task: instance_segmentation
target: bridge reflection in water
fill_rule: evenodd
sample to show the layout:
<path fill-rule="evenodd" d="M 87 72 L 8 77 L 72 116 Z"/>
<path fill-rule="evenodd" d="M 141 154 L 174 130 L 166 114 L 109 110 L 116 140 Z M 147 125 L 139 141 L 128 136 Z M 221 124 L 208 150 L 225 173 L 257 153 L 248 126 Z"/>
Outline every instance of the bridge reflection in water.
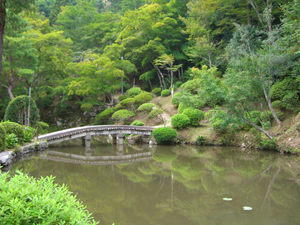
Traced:
<path fill-rule="evenodd" d="M 70 163 L 77 164 L 104 165 L 111 165 L 123 163 L 129 163 L 141 161 L 145 161 L 152 160 L 152 152 L 150 147 L 145 150 L 140 150 L 130 151 L 130 153 L 125 153 L 129 146 L 123 145 L 118 145 L 118 147 L 113 149 L 110 154 L 100 155 L 95 153 L 95 148 L 86 147 L 85 150 L 84 155 L 80 155 L 67 152 L 48 150 L 46 154 L 39 155 L 43 159 L 54 161 Z"/>

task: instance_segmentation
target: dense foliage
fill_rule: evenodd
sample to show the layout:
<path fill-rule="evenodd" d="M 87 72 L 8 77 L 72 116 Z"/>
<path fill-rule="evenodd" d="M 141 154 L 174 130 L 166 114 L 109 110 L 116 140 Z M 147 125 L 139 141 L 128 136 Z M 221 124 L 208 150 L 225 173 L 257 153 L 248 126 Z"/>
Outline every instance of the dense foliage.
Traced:
<path fill-rule="evenodd" d="M 169 127 L 161 127 L 159 128 L 155 128 L 157 129 L 153 130 L 153 136 L 155 139 L 157 143 L 162 144 L 169 144 L 173 142 L 177 136 L 177 131 Z"/>
<path fill-rule="evenodd" d="M 183 114 L 187 116 L 190 120 L 190 125 L 193 126 L 198 126 L 200 121 L 204 119 L 204 115 L 203 111 L 196 109 L 192 109 L 188 108 L 183 110 Z"/>
<path fill-rule="evenodd" d="M 66 186 L 60 186 L 54 183 L 53 177 L 40 178 L 39 180 L 22 173 L 18 172 L 19 173 L 11 177 L 9 173 L 3 173 L 0 178 L 0 184 L 1 188 L 0 197 L 0 207 L 1 211 L 0 224 L 39 224 L 43 223 L 48 224 L 97 224 L 92 219 L 91 215 L 87 211 L 83 205 L 71 194 Z"/>
<path fill-rule="evenodd" d="M 15 134 L 18 139 L 18 144 L 22 145 L 24 141 L 24 131 L 23 127 L 19 124 L 14 122 L 4 122 L 0 124 L 2 125 L 2 126 L 5 130 L 7 135 L 11 134 Z"/>
<path fill-rule="evenodd" d="M 174 128 L 177 129 L 181 130 L 189 126 L 190 124 L 190 120 L 188 116 L 184 114 L 177 114 L 171 117 L 171 123 Z"/>
<path fill-rule="evenodd" d="M 0 126 L 0 152 L 4 150 L 5 150 L 6 146 L 6 133 L 5 129 L 2 125 L 1 123 Z"/>
<path fill-rule="evenodd" d="M 134 112 L 124 109 L 120 110 L 119 110 L 112 114 L 112 119 L 116 121 L 117 122 L 124 122 L 122 123 L 127 124 L 129 120 L 129 118 L 134 116 L 135 114 Z"/>
<path fill-rule="evenodd" d="M 140 111 L 150 111 L 148 112 L 152 111 L 152 110 L 155 105 L 154 103 L 145 103 L 141 105 L 140 105 L 137 110 Z"/>
<path fill-rule="evenodd" d="M 114 106 L 113 108 L 108 108 L 103 111 L 95 117 L 95 120 L 93 124 L 96 125 L 103 125 L 110 124 L 111 120 L 111 115 L 117 110 Z"/>
<path fill-rule="evenodd" d="M 129 125 L 134 126 L 144 126 L 144 122 L 143 122 L 139 120 L 136 120 L 134 121 Z"/>

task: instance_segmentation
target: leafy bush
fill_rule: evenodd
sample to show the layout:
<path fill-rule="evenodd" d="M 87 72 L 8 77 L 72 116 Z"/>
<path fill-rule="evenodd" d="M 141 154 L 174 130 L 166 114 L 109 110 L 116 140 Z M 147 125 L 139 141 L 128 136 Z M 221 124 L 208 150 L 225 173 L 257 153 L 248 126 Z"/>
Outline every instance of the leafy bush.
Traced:
<path fill-rule="evenodd" d="M 156 95 L 156 96 L 160 96 L 161 94 L 162 89 L 160 88 L 155 88 L 150 92 L 152 93 Z"/>
<path fill-rule="evenodd" d="M 186 107 L 193 108 L 200 108 L 204 107 L 205 103 L 200 95 L 193 95 L 185 91 L 182 91 L 175 93 L 171 101 L 172 104 L 178 106 L 179 106 L 180 103 L 183 103 Z"/>
<path fill-rule="evenodd" d="M 116 105 L 116 109 L 126 109 L 130 110 L 134 109 L 134 105 L 136 101 L 134 98 L 128 98 L 126 99 L 125 99 L 120 102 Z"/>
<path fill-rule="evenodd" d="M 6 146 L 10 149 L 15 148 L 13 147 L 17 146 L 18 142 L 18 140 L 17 136 L 13 133 L 9 134 L 7 134 L 6 137 Z"/>
<path fill-rule="evenodd" d="M 172 143 L 177 136 L 177 131 L 169 127 L 161 127 L 159 128 L 155 128 L 157 129 L 153 130 L 153 136 L 158 144 L 165 144 Z"/>
<path fill-rule="evenodd" d="M 222 110 L 217 110 L 213 116 L 208 120 L 211 122 L 212 122 L 212 126 L 214 130 L 220 133 L 223 133 L 226 129 L 228 126 L 230 122 L 228 118 L 228 115 L 226 111 Z"/>
<path fill-rule="evenodd" d="M 162 113 L 163 115 L 163 110 L 159 109 L 154 109 L 149 113 L 148 118 L 152 118 L 160 116 Z"/>
<path fill-rule="evenodd" d="M 2 125 L 1 123 L 0 126 L 0 152 L 4 150 L 5 150 L 6 146 L 6 133 L 5 129 Z"/>
<path fill-rule="evenodd" d="M 148 102 L 152 100 L 152 98 L 151 93 L 146 92 L 142 92 L 144 93 L 139 94 L 134 97 L 135 100 L 137 105 L 140 105 Z"/>
<path fill-rule="evenodd" d="M 49 124 L 46 123 L 41 121 L 38 121 L 36 125 L 38 129 L 38 131 L 40 134 L 44 134 L 47 133 L 47 128 L 49 128 Z"/>
<path fill-rule="evenodd" d="M 60 186 L 54 183 L 54 177 L 49 177 L 36 179 L 20 172 L 11 177 L 9 173 L 3 173 L 0 177 L 0 185 L 1 189 L 0 196 L 0 205 L 1 211 L 0 224 L 97 224 L 92 218 L 90 213 L 86 209 L 71 193 L 66 186 Z"/>
<path fill-rule="evenodd" d="M 153 152 L 153 159 L 158 162 L 170 162 L 176 159 L 177 158 L 177 154 L 169 150 L 163 149 L 158 149 Z"/>
<path fill-rule="evenodd" d="M 150 111 L 148 112 L 152 111 L 152 108 L 156 105 L 153 103 L 145 103 L 141 105 L 140 105 L 138 109 L 136 110 L 141 111 Z"/>
<path fill-rule="evenodd" d="M 283 121 L 285 117 L 284 113 L 283 112 L 279 110 L 275 110 L 275 113 L 280 121 Z"/>
<path fill-rule="evenodd" d="M 18 140 L 18 144 L 22 145 L 24 141 L 24 132 L 23 128 L 20 124 L 13 122 L 5 122 L 1 123 L 5 130 L 7 135 L 14 133 L 17 136 Z"/>
<path fill-rule="evenodd" d="M 297 131 L 300 131 L 300 124 L 299 122 L 296 126 Z"/>
<path fill-rule="evenodd" d="M 266 140 L 262 140 L 261 143 L 262 148 L 266 150 L 277 150 L 278 146 L 276 139 L 270 139 Z"/>
<path fill-rule="evenodd" d="M 293 91 L 295 92 L 290 92 L 283 97 L 282 102 L 286 109 L 293 110 L 296 108 L 298 108 L 299 104 L 298 102 L 299 100 L 298 91 Z"/>
<path fill-rule="evenodd" d="M 144 126 L 144 122 L 137 120 L 134 121 L 129 125 L 134 126 Z"/>
<path fill-rule="evenodd" d="M 281 81 L 274 84 L 271 89 L 271 99 L 274 100 L 282 100 L 285 95 L 288 94 L 289 91 L 292 91 L 297 89 L 297 84 L 294 79 L 289 78 L 285 78 L 285 79 Z"/>
<path fill-rule="evenodd" d="M 203 111 L 196 109 L 186 108 L 188 109 L 184 109 L 183 112 L 184 115 L 188 116 L 188 117 L 190 120 L 190 125 L 193 126 L 198 126 L 200 121 L 204 119 L 204 115 Z"/>
<path fill-rule="evenodd" d="M 141 93 L 142 93 L 142 92 L 141 88 L 137 87 L 132 87 L 134 88 L 131 88 L 126 91 L 127 95 L 130 95 L 128 96 L 133 97 Z"/>
<path fill-rule="evenodd" d="M 28 122 L 24 121 L 27 120 L 28 108 L 29 97 L 22 95 L 24 96 L 19 96 L 15 98 L 11 101 L 6 109 L 4 120 L 7 121 L 15 122 L 20 124 L 24 124 Z M 31 126 L 35 126 L 39 119 L 40 118 L 39 111 L 34 100 L 30 98 L 30 124 Z"/>
<path fill-rule="evenodd" d="M 189 117 L 183 114 L 177 114 L 171 117 L 171 123 L 173 127 L 180 130 L 190 125 L 190 121 Z"/>
<path fill-rule="evenodd" d="M 167 97 L 167 96 L 171 95 L 171 90 L 169 89 L 165 89 L 167 90 L 163 90 L 161 93 L 162 98 L 163 97 Z"/>
<path fill-rule="evenodd" d="M 182 103 L 180 103 L 178 107 L 178 114 L 182 114 L 185 109 L 187 109 L 187 107 Z"/>
<path fill-rule="evenodd" d="M 128 123 L 129 118 L 135 116 L 135 113 L 131 111 L 129 111 L 125 109 L 117 111 L 116 112 L 112 114 L 112 119 L 113 119 L 117 122 L 123 122 L 124 124 Z"/>
<path fill-rule="evenodd" d="M 125 94 L 126 95 L 120 95 L 118 98 L 119 101 L 126 100 L 124 99 L 130 98 L 130 96 Z"/>
<path fill-rule="evenodd" d="M 111 118 L 111 116 L 117 109 L 114 107 L 110 108 L 108 108 L 103 111 L 95 117 L 95 120 L 93 124 L 96 125 L 104 125 L 112 123 Z"/>
<path fill-rule="evenodd" d="M 182 84 L 182 82 L 181 81 L 177 81 L 174 85 L 174 86 L 176 89 L 180 87 Z"/>
<path fill-rule="evenodd" d="M 23 126 L 24 132 L 24 141 L 27 142 L 31 142 L 32 138 L 36 135 L 36 129 L 32 127 Z"/>
<path fill-rule="evenodd" d="M 199 145 L 205 145 L 206 143 L 206 138 L 202 136 L 198 135 L 197 139 L 196 140 L 196 144 Z"/>
<path fill-rule="evenodd" d="M 283 109 L 284 108 L 284 104 L 281 102 L 283 101 L 277 100 L 273 102 L 272 103 L 272 107 L 275 109 Z"/>

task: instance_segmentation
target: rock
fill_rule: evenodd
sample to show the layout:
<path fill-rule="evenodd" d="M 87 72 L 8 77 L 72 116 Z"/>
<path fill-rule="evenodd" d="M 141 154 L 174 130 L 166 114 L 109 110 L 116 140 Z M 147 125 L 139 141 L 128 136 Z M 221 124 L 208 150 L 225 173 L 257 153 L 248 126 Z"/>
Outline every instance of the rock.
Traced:
<path fill-rule="evenodd" d="M 5 152 L 0 152 L 0 162 L 1 166 L 7 166 L 12 163 L 12 159 L 14 158 L 14 152 L 10 151 L 3 151 Z"/>

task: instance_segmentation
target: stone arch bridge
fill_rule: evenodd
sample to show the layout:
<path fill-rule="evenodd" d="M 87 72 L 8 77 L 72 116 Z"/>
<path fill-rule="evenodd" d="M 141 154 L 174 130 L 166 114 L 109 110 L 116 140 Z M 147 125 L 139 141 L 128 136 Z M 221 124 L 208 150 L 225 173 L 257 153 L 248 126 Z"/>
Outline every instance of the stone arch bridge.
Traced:
<path fill-rule="evenodd" d="M 152 131 L 156 128 L 152 127 L 139 126 L 119 125 L 100 125 L 96 126 L 89 126 L 67 129 L 38 136 L 38 140 L 47 140 L 48 144 L 52 144 L 77 138 L 82 138 L 84 144 L 88 147 L 90 146 L 91 136 L 106 135 L 112 135 L 113 139 L 113 143 L 123 144 L 124 134 L 135 134 L 145 136 L 152 136 Z"/>

